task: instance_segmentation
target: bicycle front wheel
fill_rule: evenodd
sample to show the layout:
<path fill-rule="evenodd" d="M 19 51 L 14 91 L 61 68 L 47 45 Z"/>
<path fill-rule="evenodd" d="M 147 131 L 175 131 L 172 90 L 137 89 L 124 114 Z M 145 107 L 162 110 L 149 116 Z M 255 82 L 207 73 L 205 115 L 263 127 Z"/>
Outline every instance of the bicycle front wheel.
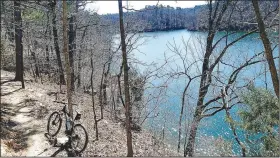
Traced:
<path fill-rule="evenodd" d="M 57 112 L 53 112 L 50 116 L 48 120 L 47 129 L 48 134 L 52 137 L 56 136 L 60 130 L 62 124 L 62 120 L 59 113 Z"/>
<path fill-rule="evenodd" d="M 84 127 L 80 124 L 76 124 L 73 128 L 72 137 L 71 145 L 74 150 L 78 153 L 82 153 L 86 148 L 88 143 L 88 135 Z"/>

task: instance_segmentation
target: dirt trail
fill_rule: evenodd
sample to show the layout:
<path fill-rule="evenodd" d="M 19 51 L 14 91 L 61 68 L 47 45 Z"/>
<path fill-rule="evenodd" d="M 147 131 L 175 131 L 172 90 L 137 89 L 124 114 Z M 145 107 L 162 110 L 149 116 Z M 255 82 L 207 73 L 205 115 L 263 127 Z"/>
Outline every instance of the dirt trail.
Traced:
<path fill-rule="evenodd" d="M 53 99 L 52 98 L 48 98 L 47 91 L 34 86 L 27 80 L 25 89 L 21 89 L 21 82 L 9 82 L 14 78 L 14 74 L 9 72 L 1 71 L 1 129 L 4 133 L 1 137 L 1 156 L 50 156 L 56 149 L 51 146 L 43 134 L 46 132 L 47 117 L 49 113 L 49 110 L 43 100 Z"/>

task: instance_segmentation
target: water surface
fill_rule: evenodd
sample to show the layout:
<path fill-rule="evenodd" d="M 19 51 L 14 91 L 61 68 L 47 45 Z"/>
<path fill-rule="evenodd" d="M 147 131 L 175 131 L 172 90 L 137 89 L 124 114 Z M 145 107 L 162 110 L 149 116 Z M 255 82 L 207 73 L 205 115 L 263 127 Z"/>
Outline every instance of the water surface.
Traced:
<path fill-rule="evenodd" d="M 180 30 L 178 31 L 143 33 L 140 35 L 145 37 L 140 40 L 140 44 L 145 41 L 145 43 L 138 46 L 138 49 L 133 51 L 134 57 L 143 62 L 148 63 L 155 63 L 159 66 L 165 63 L 167 58 L 170 63 L 164 69 L 164 71 L 169 72 L 181 71 L 185 67 L 180 57 L 170 50 L 176 45 L 178 51 L 185 55 L 184 57 L 190 62 L 202 58 L 205 51 L 205 44 L 207 36 L 207 33 L 203 32 L 193 32 L 185 30 Z M 178 126 L 181 104 L 182 92 L 188 81 L 187 76 L 183 76 L 176 79 L 170 80 L 167 84 L 168 87 L 163 100 L 153 113 L 154 115 L 158 115 L 158 117 L 147 120 L 145 126 L 148 129 L 152 129 L 157 131 L 159 137 L 164 127 L 167 141 L 175 145 L 177 144 L 178 136 Z M 215 116 L 203 119 L 199 126 L 197 141 L 203 141 L 201 136 L 213 137 L 214 139 L 220 137 L 232 142 L 234 145 L 233 152 L 239 155 L 240 151 L 228 124 L 225 120 L 225 112 L 222 111 L 216 114 Z M 263 46 L 259 38 L 258 34 L 253 34 L 241 40 L 231 47 L 228 50 L 222 60 L 229 64 L 241 64 L 254 55 L 263 51 Z M 263 73 L 265 68 L 264 64 L 256 64 L 245 69 L 240 73 L 237 81 L 237 85 L 243 85 L 250 79 L 255 78 L 254 82 L 256 86 L 265 87 L 265 79 L 269 89 L 272 89 L 272 84 L 270 80 L 270 76 Z M 190 111 L 195 108 L 199 84 L 199 79 L 192 83 L 188 94 L 193 96 L 193 98 L 188 98 L 186 102 L 189 106 L 186 115 L 190 114 Z M 228 77 L 235 68 L 220 64 L 218 69 L 222 78 L 224 77 L 224 82 L 227 82 Z M 219 54 L 226 42 L 230 42 L 245 33 L 243 31 L 230 37 L 222 42 L 217 47 L 214 54 Z M 201 61 L 198 61 L 197 67 L 193 66 L 190 70 L 190 74 L 193 76 L 201 72 Z M 231 111 L 232 116 L 238 121 L 237 111 L 242 108 L 242 105 L 236 105 Z M 167 78 L 163 77 L 150 80 L 155 85 L 160 85 L 164 83 Z M 206 98 L 211 98 L 216 92 L 210 88 Z M 214 40 L 216 40 L 225 35 L 225 32 L 218 32 Z M 147 66 L 137 65 L 142 72 L 147 71 Z M 244 139 L 244 134 L 239 129 L 237 133 L 238 133 L 242 140 Z M 151 102 L 149 106 L 151 110 L 155 106 L 156 102 Z M 150 93 L 156 93 L 152 90 L 146 90 L 146 96 Z M 192 116 L 184 116 L 184 120 Z M 278 60 L 275 60 L 277 64 L 278 66 Z"/>

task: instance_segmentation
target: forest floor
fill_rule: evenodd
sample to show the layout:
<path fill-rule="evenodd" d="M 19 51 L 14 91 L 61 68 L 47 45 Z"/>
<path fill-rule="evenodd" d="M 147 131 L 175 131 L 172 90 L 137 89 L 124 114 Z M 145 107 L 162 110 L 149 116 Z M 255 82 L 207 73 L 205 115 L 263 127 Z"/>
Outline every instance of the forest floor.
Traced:
<path fill-rule="evenodd" d="M 47 120 L 50 114 L 54 111 L 62 109 L 64 105 L 53 101 L 59 101 L 66 102 L 65 93 L 58 96 L 59 86 L 54 84 L 48 83 L 43 84 L 35 82 L 31 79 L 25 78 L 25 89 L 21 89 L 21 83 L 11 81 L 14 77 L 14 73 L 1 70 L 1 156 L 67 156 L 67 152 L 65 151 L 58 152 L 59 148 L 52 146 L 44 135 L 46 132 Z M 127 151 L 126 144 L 126 133 L 124 128 L 121 123 L 111 119 L 111 114 L 105 107 L 104 115 L 104 119 L 98 122 L 99 140 L 96 142 L 93 116 L 93 112 L 91 100 L 91 95 L 76 92 L 73 96 L 73 101 L 76 105 L 73 106 L 74 110 L 78 110 L 82 115 L 80 123 L 86 128 L 89 138 L 89 142 L 87 148 L 82 154 L 82 156 L 92 157 L 99 156 L 126 156 Z M 134 156 L 179 156 L 175 151 L 171 149 L 170 145 L 164 144 L 155 139 L 148 131 L 142 130 L 139 132 L 132 132 L 133 141 Z M 58 136 L 60 136 L 64 128 L 62 127 Z M 100 113 L 97 109 L 98 118 Z"/>

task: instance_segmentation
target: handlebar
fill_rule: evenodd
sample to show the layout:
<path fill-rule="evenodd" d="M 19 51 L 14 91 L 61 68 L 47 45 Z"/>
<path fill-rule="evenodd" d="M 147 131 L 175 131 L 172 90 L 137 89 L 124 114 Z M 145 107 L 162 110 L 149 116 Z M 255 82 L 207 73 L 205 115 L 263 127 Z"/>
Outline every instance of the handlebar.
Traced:
<path fill-rule="evenodd" d="M 60 110 L 68 116 L 70 116 L 70 115 L 67 111 L 67 107 L 66 109 L 67 103 L 59 101 L 55 101 L 53 102 L 64 104 L 64 106 L 62 110 Z M 75 110 L 77 114 L 77 115 L 81 115 L 80 112 L 79 112 L 76 110 Z M 78 104 L 74 104 L 72 105 L 76 105 Z"/>

